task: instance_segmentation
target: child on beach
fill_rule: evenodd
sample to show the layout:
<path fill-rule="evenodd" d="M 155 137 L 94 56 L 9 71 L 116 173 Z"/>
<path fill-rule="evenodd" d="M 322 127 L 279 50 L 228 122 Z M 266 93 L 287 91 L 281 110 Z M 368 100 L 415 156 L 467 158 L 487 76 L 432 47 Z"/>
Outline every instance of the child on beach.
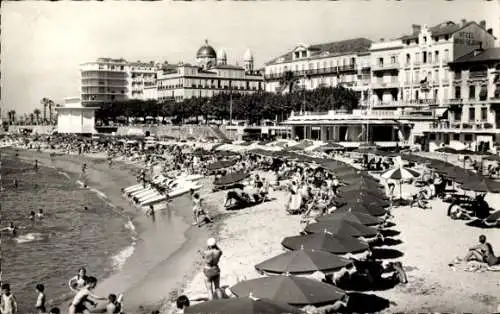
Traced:
<path fill-rule="evenodd" d="M 102 298 L 92 295 L 91 291 L 96 287 L 97 283 L 97 279 L 91 276 L 86 279 L 84 287 L 78 291 L 70 305 L 68 313 L 71 314 L 81 314 L 85 313 L 91 310 L 86 306 L 89 304 L 95 307 L 98 303 L 94 300 L 107 300 L 107 298 Z"/>
<path fill-rule="evenodd" d="M 0 313 L 5 314 L 12 314 L 17 313 L 17 303 L 16 299 L 10 290 L 10 284 L 6 283 L 4 283 L 1 287 L 1 296 L 0 309 Z"/>
<path fill-rule="evenodd" d="M 207 222 L 212 223 L 213 221 L 211 217 L 206 213 L 202 205 L 202 199 L 198 193 L 194 193 L 192 199 L 194 204 L 193 209 L 193 214 L 194 220 L 193 225 L 197 225 L 199 228 L 203 222 Z"/>
<path fill-rule="evenodd" d="M 46 313 L 46 309 L 45 304 L 46 297 L 44 292 L 44 288 L 45 288 L 43 284 L 37 284 L 36 286 L 36 290 L 38 294 L 37 299 L 35 306 L 35 309 L 39 311 L 38 312 L 39 314 Z"/>

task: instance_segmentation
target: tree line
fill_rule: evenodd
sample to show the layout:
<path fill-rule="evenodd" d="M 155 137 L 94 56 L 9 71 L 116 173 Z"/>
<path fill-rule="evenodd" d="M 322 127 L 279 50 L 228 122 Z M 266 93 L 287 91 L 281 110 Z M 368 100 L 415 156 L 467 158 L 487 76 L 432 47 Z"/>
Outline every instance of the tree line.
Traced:
<path fill-rule="evenodd" d="M 258 124 L 265 119 L 282 121 L 287 119 L 291 111 L 323 111 L 344 109 L 349 110 L 358 108 L 359 102 L 359 95 L 352 90 L 340 86 L 338 87 L 323 87 L 312 90 L 293 90 L 289 93 L 279 94 L 261 91 L 253 94 L 227 93 L 221 93 L 209 98 L 190 98 L 178 103 L 172 100 L 160 102 L 153 100 L 129 100 L 104 104 L 96 113 L 96 119 L 106 125 L 110 122 L 124 122 L 130 118 L 170 118 L 175 123 L 181 123 L 189 119 L 193 119 L 197 121 L 202 117 L 205 122 L 214 119 L 218 121 L 231 119 L 243 120 Z"/>

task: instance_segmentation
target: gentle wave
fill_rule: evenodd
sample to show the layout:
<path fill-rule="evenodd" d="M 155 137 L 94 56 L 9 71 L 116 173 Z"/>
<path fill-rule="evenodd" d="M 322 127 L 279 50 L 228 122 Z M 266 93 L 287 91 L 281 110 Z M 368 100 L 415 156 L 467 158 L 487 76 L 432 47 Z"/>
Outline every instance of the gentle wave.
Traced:
<path fill-rule="evenodd" d="M 129 219 L 127 223 L 124 225 L 126 229 L 127 229 L 135 233 L 136 231 L 135 224 L 134 226 L 133 222 Z"/>
<path fill-rule="evenodd" d="M 120 270 L 124 265 L 128 258 L 130 258 L 133 254 L 135 250 L 135 242 L 134 242 L 129 246 L 120 251 L 120 252 L 112 257 L 112 264 L 114 269 L 116 270 Z"/>
<path fill-rule="evenodd" d="M 93 188 L 89 188 L 89 190 L 97 194 L 101 199 L 106 200 L 108 199 L 108 196 L 103 192 L 97 189 Z"/>
<path fill-rule="evenodd" d="M 18 243 L 27 243 L 31 242 L 44 240 L 46 238 L 43 234 L 39 233 L 29 233 L 27 234 L 21 235 L 14 238 L 14 242 L 15 241 Z"/>
<path fill-rule="evenodd" d="M 71 180 L 71 177 L 67 173 L 62 171 L 58 171 L 58 174 L 60 174 L 64 176 L 69 180 Z"/>

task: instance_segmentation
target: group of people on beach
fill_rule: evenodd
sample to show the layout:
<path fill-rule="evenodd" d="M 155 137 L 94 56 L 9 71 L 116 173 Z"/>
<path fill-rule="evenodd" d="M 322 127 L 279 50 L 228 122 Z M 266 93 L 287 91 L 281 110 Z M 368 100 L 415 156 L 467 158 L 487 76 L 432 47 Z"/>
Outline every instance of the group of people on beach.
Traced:
<path fill-rule="evenodd" d="M 78 274 L 69 280 L 69 288 L 75 294 L 67 309 L 62 313 L 77 314 L 95 313 L 118 314 L 122 313 L 122 304 L 123 298 L 121 295 L 117 297 L 115 294 L 109 294 L 107 298 L 95 296 L 92 292 L 97 284 L 97 279 L 93 276 L 87 276 L 86 269 L 82 267 L 78 270 Z M 18 307 L 16 299 L 12 293 L 11 288 L 9 283 L 1 283 L 0 314 L 13 314 L 18 313 Z M 35 288 L 37 295 L 36 302 L 34 306 L 35 313 L 42 314 L 60 314 L 62 310 L 58 307 L 53 307 L 47 312 L 45 288 L 44 284 L 37 284 Z M 96 308 L 98 301 L 107 301 L 105 307 Z"/>

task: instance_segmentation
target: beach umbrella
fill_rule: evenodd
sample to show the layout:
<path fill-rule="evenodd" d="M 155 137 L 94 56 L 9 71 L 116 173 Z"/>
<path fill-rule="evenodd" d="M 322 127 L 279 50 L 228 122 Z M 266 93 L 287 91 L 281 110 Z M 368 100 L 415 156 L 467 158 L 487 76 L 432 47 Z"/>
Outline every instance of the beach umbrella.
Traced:
<path fill-rule="evenodd" d="M 331 142 L 333 143 L 328 143 L 325 145 L 320 146 L 312 150 L 315 151 L 323 151 L 321 152 L 334 151 L 345 150 L 345 147 L 339 144 L 335 143 Z"/>
<path fill-rule="evenodd" d="M 399 181 L 400 189 L 400 199 L 402 199 L 402 181 L 404 180 L 408 180 L 413 179 L 420 176 L 420 173 L 414 170 L 408 168 L 402 167 L 398 167 L 391 169 L 386 172 L 382 174 L 382 178 L 389 180 L 394 180 Z"/>
<path fill-rule="evenodd" d="M 249 173 L 237 172 L 233 173 L 231 173 L 221 177 L 214 180 L 214 185 L 229 185 L 237 183 L 249 177 L 250 175 Z"/>
<path fill-rule="evenodd" d="M 467 181 L 462 184 L 461 189 L 466 190 L 470 190 L 476 192 L 485 193 L 489 192 L 494 193 L 499 193 L 500 191 L 500 185 L 496 182 L 482 178 L 476 177 L 478 178 L 472 179 Z"/>
<path fill-rule="evenodd" d="M 364 198 L 358 197 L 352 196 L 354 197 L 348 199 L 342 198 L 337 199 L 337 203 L 341 205 L 336 207 L 346 208 L 344 207 L 350 208 L 354 211 L 359 211 L 363 212 L 366 210 L 370 214 L 374 216 L 383 216 L 386 212 L 385 208 L 391 206 L 390 202 L 373 196 L 365 196 Z"/>
<path fill-rule="evenodd" d="M 280 276 L 264 277 L 239 282 L 229 289 L 237 296 L 247 296 L 251 294 L 257 297 L 266 298 L 296 306 L 332 303 L 340 299 L 345 295 L 344 291 L 332 285 L 308 278 L 285 275 Z"/>
<path fill-rule="evenodd" d="M 496 211 L 489 215 L 485 220 L 487 222 L 492 223 L 496 222 L 500 220 L 500 210 L 498 211 Z"/>
<path fill-rule="evenodd" d="M 436 148 L 435 152 L 445 153 L 456 154 L 459 152 L 455 149 L 451 147 L 442 147 L 437 149 Z"/>
<path fill-rule="evenodd" d="M 359 212 L 347 211 L 335 211 L 331 214 L 317 217 L 315 221 L 322 222 L 326 222 L 334 220 L 341 220 L 339 221 L 345 220 L 354 222 L 368 226 L 373 226 L 378 225 L 382 223 L 382 219 L 375 217 L 371 215 Z"/>
<path fill-rule="evenodd" d="M 282 246 L 290 250 L 298 250 L 302 249 L 309 250 L 319 250 L 336 254 L 340 254 L 357 253 L 365 251 L 369 248 L 368 244 L 351 236 L 334 235 L 328 232 L 321 232 L 323 233 L 318 233 L 287 237 L 281 241 Z"/>
<path fill-rule="evenodd" d="M 351 199 L 355 198 L 365 200 L 375 199 L 377 201 L 388 200 L 389 198 L 380 190 L 372 190 L 362 189 L 356 190 L 352 189 L 354 190 L 340 191 L 340 196 L 338 196 L 342 199 Z"/>
<path fill-rule="evenodd" d="M 367 208 L 372 216 L 382 216 L 386 211 L 384 209 L 392 205 L 390 202 L 382 199 L 371 196 L 365 196 L 364 198 L 360 197 L 353 196 L 350 198 L 338 198 L 336 201 L 337 207 L 347 207 L 351 208 L 358 207 L 363 207 Z M 382 210 L 377 210 L 378 207 Z"/>
<path fill-rule="evenodd" d="M 377 235 L 378 231 L 375 229 L 352 221 L 342 220 L 332 220 L 309 224 L 305 227 L 304 231 L 308 233 L 318 233 L 325 232 L 329 232 L 333 234 L 337 234 L 342 236 L 365 237 L 369 238 Z"/>
<path fill-rule="evenodd" d="M 299 314 L 304 312 L 285 303 L 263 298 L 258 299 L 251 296 L 249 297 L 244 297 L 231 299 L 213 300 L 187 307 L 183 312 L 187 314 Z"/>
<path fill-rule="evenodd" d="M 491 161 L 495 161 L 499 162 L 500 160 L 500 156 L 498 155 L 490 155 L 486 156 L 482 159 L 484 160 Z"/>
<path fill-rule="evenodd" d="M 304 274 L 310 274 L 319 271 L 326 273 L 330 273 L 352 264 L 350 260 L 338 256 L 321 250 L 306 250 L 303 249 L 299 250 L 286 252 L 255 265 L 255 268 L 259 271 L 265 272 L 267 274 L 283 274 L 288 273 L 293 275 Z"/>
<path fill-rule="evenodd" d="M 230 167 L 236 164 L 236 161 L 232 160 L 228 160 L 230 161 L 217 161 L 207 166 L 207 169 L 212 171 Z"/>

